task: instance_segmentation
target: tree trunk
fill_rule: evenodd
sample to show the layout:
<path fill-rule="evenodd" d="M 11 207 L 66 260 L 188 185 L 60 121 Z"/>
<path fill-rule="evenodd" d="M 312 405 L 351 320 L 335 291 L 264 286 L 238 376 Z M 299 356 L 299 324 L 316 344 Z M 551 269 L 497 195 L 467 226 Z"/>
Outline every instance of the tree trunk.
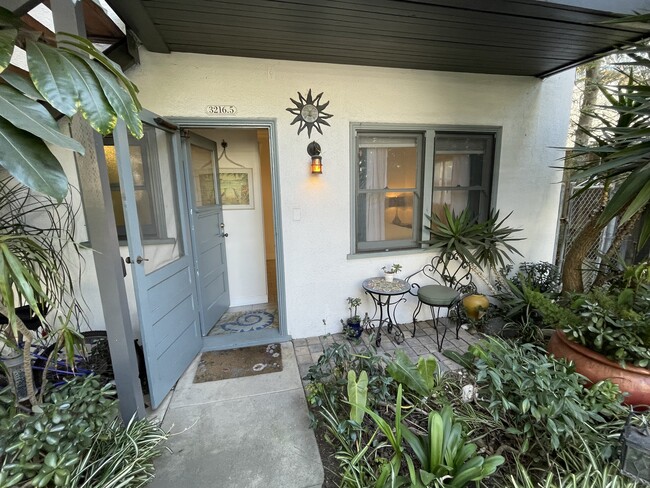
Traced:
<path fill-rule="evenodd" d="M 579 110 L 579 117 L 574 135 L 574 147 L 586 147 L 590 140 L 589 134 L 580 128 L 590 129 L 595 119 L 589 114 L 589 109 L 597 105 L 599 91 L 598 84 L 602 81 L 601 60 L 596 60 L 586 65 L 584 75 L 584 85 Z M 566 260 L 569 250 L 565 250 L 569 223 L 569 209 L 572 185 L 570 180 L 573 173 L 573 168 L 586 162 L 595 155 L 586 155 L 578 156 L 572 151 L 566 151 L 562 183 L 563 190 L 562 207 L 560 211 L 560 220 L 558 232 L 558 243 L 556 257 L 556 262 L 559 266 Z"/>
<path fill-rule="evenodd" d="M 606 283 L 608 276 L 607 271 L 609 268 L 609 264 L 613 261 L 625 239 L 631 234 L 639 220 L 645 211 L 645 207 L 641 209 L 630 219 L 624 224 L 617 227 L 615 235 L 610 246 L 602 260 L 593 286 L 601 286 Z"/>
<path fill-rule="evenodd" d="M 584 291 L 584 286 L 582 276 L 583 263 L 593 245 L 598 239 L 605 226 L 597 223 L 602 211 L 602 209 L 594 214 L 573 241 L 571 246 L 565 256 L 562 274 L 562 289 L 563 293 L 580 293 Z"/>

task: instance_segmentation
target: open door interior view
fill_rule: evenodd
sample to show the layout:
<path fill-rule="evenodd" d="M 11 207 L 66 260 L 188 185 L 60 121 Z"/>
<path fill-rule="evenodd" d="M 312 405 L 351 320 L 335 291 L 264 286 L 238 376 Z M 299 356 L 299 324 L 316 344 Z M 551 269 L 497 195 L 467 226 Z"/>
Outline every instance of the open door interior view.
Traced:
<path fill-rule="evenodd" d="M 118 234 L 132 287 L 127 285 L 137 335 L 143 345 L 152 406 L 157 406 L 199 351 L 230 348 L 276 341 L 282 337 L 277 288 L 273 193 L 269 130 L 265 128 L 205 128 L 181 129 L 170 123 L 162 124 L 151 114 L 145 118 L 145 138 L 136 140 L 119 130 L 104 140 L 104 154 L 108 167 Z"/>

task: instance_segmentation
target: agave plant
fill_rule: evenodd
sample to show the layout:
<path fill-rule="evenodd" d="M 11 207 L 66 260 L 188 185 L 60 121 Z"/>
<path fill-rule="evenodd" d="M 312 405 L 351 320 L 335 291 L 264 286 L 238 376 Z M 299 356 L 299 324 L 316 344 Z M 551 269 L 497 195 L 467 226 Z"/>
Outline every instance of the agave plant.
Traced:
<path fill-rule="evenodd" d="M 60 163 L 49 149 L 47 143 L 83 154 L 84 148 L 80 143 L 61 132 L 54 118 L 40 102 L 46 102 L 56 111 L 70 117 L 80 112 L 93 129 L 102 134 L 110 134 L 119 119 L 124 120 L 131 133 L 139 139 L 144 134 L 138 113 L 141 108 L 136 96 L 137 88 L 126 77 L 118 66 L 99 51 L 87 39 L 64 33 L 57 34 L 58 47 L 51 47 L 39 39 L 40 34 L 29 29 L 9 11 L 0 7 L 0 75 L 6 83 L 0 86 L 0 165 L 19 181 L 29 187 L 61 201 L 67 193 L 68 182 Z M 15 46 L 23 47 L 26 51 L 29 79 L 7 70 Z"/>
<path fill-rule="evenodd" d="M 430 224 L 426 228 L 430 233 L 430 239 L 426 242 L 432 249 L 441 251 L 443 255 L 456 256 L 469 264 L 473 272 L 480 276 L 492 291 L 496 292 L 483 272 L 486 268 L 496 276 L 496 269 L 505 268 L 507 262 L 512 263 L 511 254 L 522 254 L 510 243 L 523 239 L 512 235 L 522 230 L 504 225 L 505 221 L 510 217 L 511 213 L 501 220 L 498 211 L 491 211 L 487 220 L 480 222 L 467 207 L 458 215 L 446 205 L 443 208 L 443 218 L 434 213 L 430 218 Z"/>
<path fill-rule="evenodd" d="M 430 225 L 426 228 L 430 233 L 430 239 L 426 242 L 432 249 L 439 250 L 445 253 L 455 254 L 467 262 L 481 268 L 486 267 L 490 269 L 505 268 L 506 262 L 513 263 L 510 254 L 521 254 L 511 243 L 523 239 L 511 236 L 515 233 L 522 230 L 504 226 L 505 221 L 510 217 L 511 213 L 504 218 L 500 220 L 499 211 L 492 211 L 487 220 L 480 223 L 467 207 L 458 215 L 445 204 L 443 210 L 444 219 L 434 213 L 430 218 Z"/>

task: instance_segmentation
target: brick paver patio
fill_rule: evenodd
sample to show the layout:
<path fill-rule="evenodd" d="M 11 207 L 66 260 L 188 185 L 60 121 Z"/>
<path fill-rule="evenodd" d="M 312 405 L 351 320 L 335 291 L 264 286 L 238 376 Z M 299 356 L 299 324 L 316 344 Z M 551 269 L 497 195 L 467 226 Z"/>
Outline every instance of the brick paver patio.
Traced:
<path fill-rule="evenodd" d="M 406 338 L 402 343 L 396 344 L 393 334 L 387 334 L 383 329 L 381 344 L 377 351 L 382 351 L 392 357 L 397 349 L 403 350 L 411 360 L 417 361 L 418 357 L 433 354 L 438 360 L 439 368 L 444 371 L 460 369 L 459 365 L 447 358 L 443 354 L 438 352 L 436 344 L 436 332 L 429 322 L 419 322 L 416 329 L 415 337 L 411 337 L 412 324 L 405 324 L 401 326 Z M 293 340 L 294 347 L 301 377 L 306 375 L 310 366 L 316 363 L 326 346 L 336 343 L 347 343 L 357 352 L 362 352 L 366 349 L 364 343 L 369 344 L 372 338 L 369 332 L 364 331 L 359 340 L 350 340 L 341 333 Z M 453 349 L 461 353 L 466 352 L 469 345 L 478 342 L 482 336 L 478 333 L 471 333 L 464 329 L 460 330 L 458 339 L 456 339 L 454 327 L 450 325 L 442 349 Z"/>

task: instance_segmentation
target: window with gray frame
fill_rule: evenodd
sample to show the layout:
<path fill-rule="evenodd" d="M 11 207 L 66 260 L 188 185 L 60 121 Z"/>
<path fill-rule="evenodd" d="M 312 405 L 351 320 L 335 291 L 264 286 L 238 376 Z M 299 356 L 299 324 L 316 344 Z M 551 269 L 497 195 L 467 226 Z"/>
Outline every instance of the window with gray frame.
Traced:
<path fill-rule="evenodd" d="M 418 248 L 427 237 L 425 227 L 432 212 L 441 215 L 445 204 L 458 213 L 467 207 L 481 220 L 487 219 L 490 207 L 496 130 L 437 130 L 433 127 L 377 126 L 368 127 L 359 125 L 352 128 L 355 157 L 354 196 L 354 235 L 353 252 L 357 253 Z"/>
<path fill-rule="evenodd" d="M 143 240 L 157 240 L 166 238 L 164 201 L 162 195 L 159 168 L 157 163 L 158 153 L 155 128 L 145 124 L 143 127 L 145 136 L 139 140 L 129 135 L 129 148 L 136 201 Z M 126 229 L 118 172 L 116 155 L 112 137 L 104 137 L 104 152 L 108 169 L 113 204 L 119 240 L 127 241 Z"/>

